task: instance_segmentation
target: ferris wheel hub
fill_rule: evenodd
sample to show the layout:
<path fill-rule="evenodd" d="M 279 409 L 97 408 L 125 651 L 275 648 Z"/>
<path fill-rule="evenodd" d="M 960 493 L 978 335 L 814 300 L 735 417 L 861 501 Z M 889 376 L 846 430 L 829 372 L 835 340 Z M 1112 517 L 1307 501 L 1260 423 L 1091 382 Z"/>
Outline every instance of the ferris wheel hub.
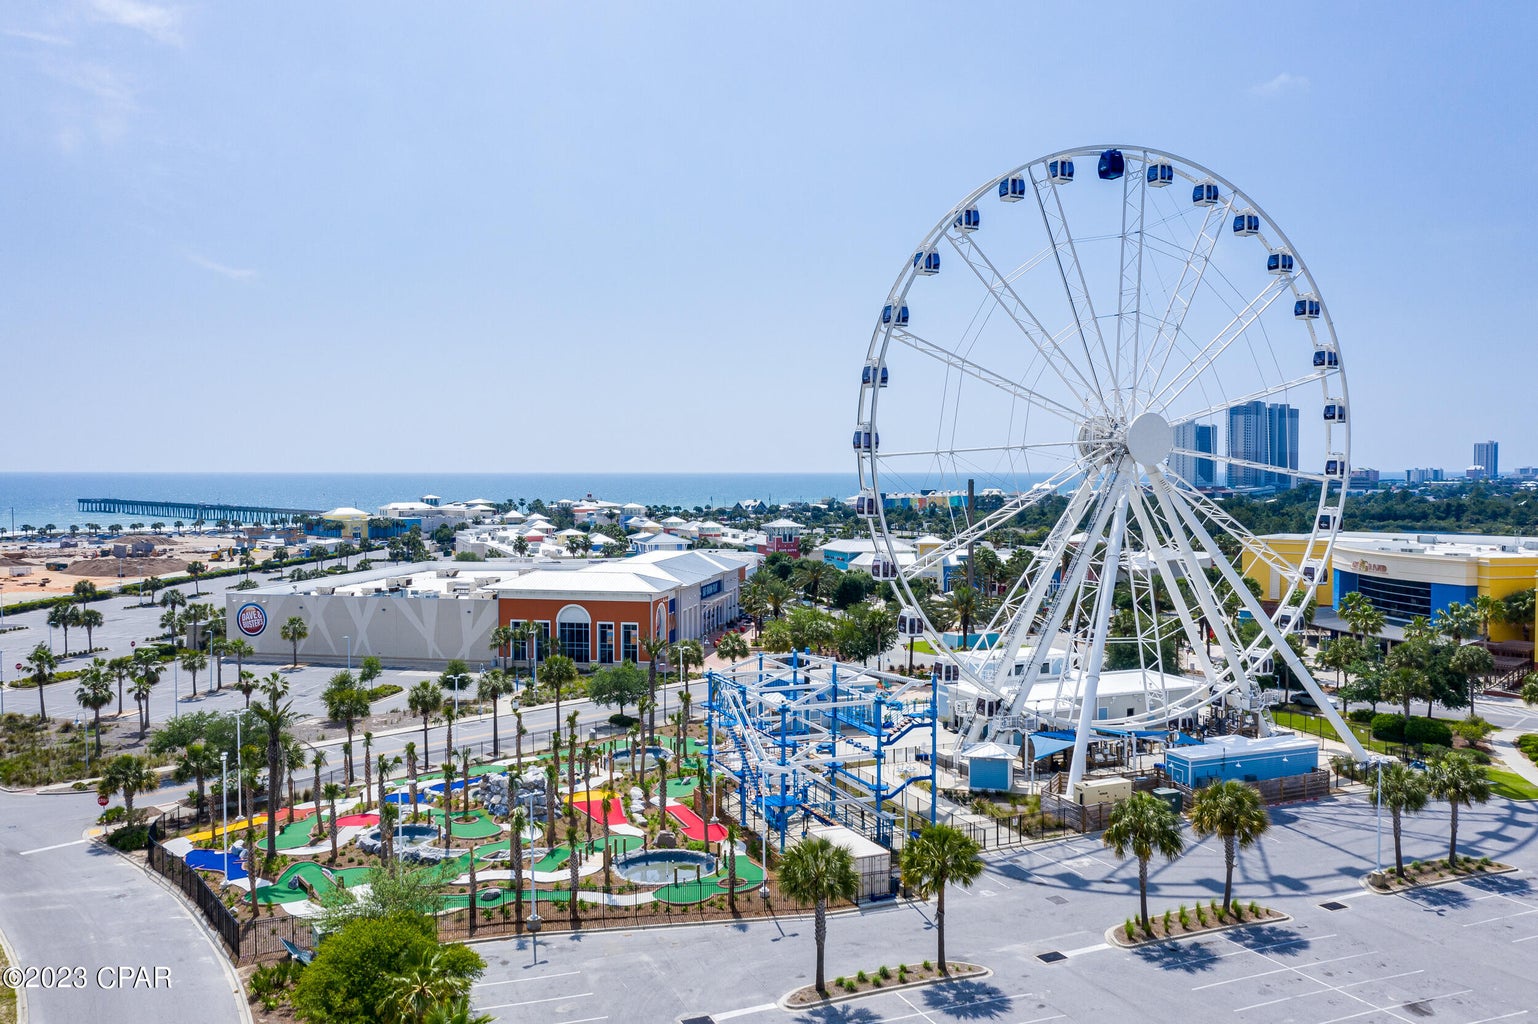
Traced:
<path fill-rule="evenodd" d="M 1126 430 L 1126 448 L 1134 460 L 1143 466 L 1152 466 L 1165 460 L 1174 448 L 1174 430 L 1165 418 L 1157 412 L 1148 411 L 1143 413 L 1134 419 Z"/>

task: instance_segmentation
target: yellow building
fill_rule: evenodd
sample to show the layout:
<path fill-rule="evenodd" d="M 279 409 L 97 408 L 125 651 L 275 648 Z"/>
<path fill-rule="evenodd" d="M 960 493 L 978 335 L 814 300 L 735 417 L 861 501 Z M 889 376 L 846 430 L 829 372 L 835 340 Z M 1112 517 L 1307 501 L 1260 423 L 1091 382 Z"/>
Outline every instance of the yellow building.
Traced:
<path fill-rule="evenodd" d="M 361 540 L 367 538 L 370 515 L 360 509 L 348 507 L 340 507 L 325 513 L 319 517 L 323 522 L 336 525 L 340 528 L 342 538 L 348 540 Z"/>
<path fill-rule="evenodd" d="M 1367 532 L 1344 532 L 1339 535 L 1329 560 L 1307 559 L 1308 536 L 1297 533 L 1262 537 L 1274 556 L 1295 569 L 1307 564 L 1320 580 L 1316 599 L 1320 610 L 1337 609 L 1347 593 L 1362 592 L 1391 623 L 1402 624 L 1419 615 L 1431 618 L 1454 602 L 1470 606 L 1481 594 L 1499 598 L 1533 587 L 1538 571 L 1538 541 L 1469 534 L 1398 534 Z M 1287 581 L 1277 568 L 1249 549 L 1242 554 L 1241 569 L 1261 586 L 1263 600 L 1278 601 Z M 1523 640 L 1522 625 L 1496 623 L 1491 626 L 1492 641 Z"/>

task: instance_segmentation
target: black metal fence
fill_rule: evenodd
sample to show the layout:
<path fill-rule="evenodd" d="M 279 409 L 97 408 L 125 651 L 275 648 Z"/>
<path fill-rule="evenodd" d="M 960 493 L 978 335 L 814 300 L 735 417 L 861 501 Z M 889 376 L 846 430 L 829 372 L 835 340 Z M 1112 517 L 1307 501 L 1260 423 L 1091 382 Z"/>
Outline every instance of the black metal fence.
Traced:
<path fill-rule="evenodd" d="M 220 895 L 182 858 L 167 852 L 160 841 L 164 824 L 158 819 L 149 826 L 147 857 L 149 867 L 174 884 L 203 915 L 223 941 L 233 960 L 238 962 L 241 957 L 242 937 L 239 921 L 224 903 Z"/>

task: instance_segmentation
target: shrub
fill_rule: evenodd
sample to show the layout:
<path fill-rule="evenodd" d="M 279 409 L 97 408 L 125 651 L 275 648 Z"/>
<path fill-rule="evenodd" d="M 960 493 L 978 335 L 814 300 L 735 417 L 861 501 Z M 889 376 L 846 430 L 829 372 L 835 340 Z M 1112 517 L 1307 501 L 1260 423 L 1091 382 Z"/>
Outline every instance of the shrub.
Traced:
<path fill-rule="evenodd" d="M 1258 917 L 1260 912 L 1260 906 L 1253 900 L 1251 900 L 1248 906 L 1248 910 L 1251 917 Z"/>
<path fill-rule="evenodd" d="M 1181 904 L 1178 911 L 1178 918 L 1182 928 L 1189 928 L 1190 915 L 1185 905 Z"/>
<path fill-rule="evenodd" d="M 1216 920 L 1221 921 L 1225 918 L 1226 912 L 1226 908 L 1223 907 L 1217 899 L 1210 900 L 1210 906 Z"/>
<path fill-rule="evenodd" d="M 1419 717 L 1413 717 L 1403 724 L 1403 742 L 1414 745 L 1435 745 L 1443 747 L 1452 747 L 1452 729 L 1442 720 Z"/>
<path fill-rule="evenodd" d="M 882 965 L 878 970 L 877 973 L 880 978 L 884 980 L 889 980 L 893 974 L 887 965 Z"/>
<path fill-rule="evenodd" d="M 1472 744 L 1480 742 L 1497 728 L 1481 717 L 1473 716 L 1455 722 L 1451 728 L 1454 733 Z"/>
<path fill-rule="evenodd" d="M 385 683 L 371 688 L 366 691 L 367 699 L 372 703 L 394 695 L 402 691 L 401 685 Z"/>
<path fill-rule="evenodd" d="M 120 824 L 126 816 L 126 809 L 121 806 L 111 806 L 98 817 L 98 823 L 105 825 Z"/>
<path fill-rule="evenodd" d="M 144 849 L 148 846 L 148 827 L 143 825 L 131 825 L 118 828 L 106 836 L 106 842 L 115 849 L 122 851 L 134 851 Z"/>
<path fill-rule="evenodd" d="M 929 971 L 933 969 L 933 964 L 929 959 L 925 959 L 922 964 L 924 971 Z"/>
<path fill-rule="evenodd" d="M 1124 933 L 1128 942 L 1133 941 L 1135 937 L 1134 924 L 1132 918 L 1128 917 L 1124 923 Z"/>
<path fill-rule="evenodd" d="M 1356 724 L 1370 724 L 1374 717 L 1374 712 L 1367 708 L 1354 708 L 1346 715 L 1349 721 Z"/>
<path fill-rule="evenodd" d="M 1237 920 L 1242 920 L 1243 916 L 1242 907 L 1238 900 L 1233 900 L 1230 907 L 1231 915 Z"/>
<path fill-rule="evenodd" d="M 1405 738 L 1405 721 L 1402 715 L 1395 713 L 1380 713 L 1372 717 L 1371 724 L 1371 734 L 1373 738 L 1387 742 L 1403 742 Z"/>
<path fill-rule="evenodd" d="M 1163 915 L 1163 929 L 1166 934 L 1170 933 L 1172 929 L 1172 911 L 1166 909 Z"/>
<path fill-rule="evenodd" d="M 1205 906 L 1197 904 L 1195 908 L 1195 913 L 1198 925 L 1205 927 L 1207 923 Z"/>
<path fill-rule="evenodd" d="M 858 983 L 865 983 L 869 981 L 869 977 L 863 969 L 857 972 L 856 979 Z"/>

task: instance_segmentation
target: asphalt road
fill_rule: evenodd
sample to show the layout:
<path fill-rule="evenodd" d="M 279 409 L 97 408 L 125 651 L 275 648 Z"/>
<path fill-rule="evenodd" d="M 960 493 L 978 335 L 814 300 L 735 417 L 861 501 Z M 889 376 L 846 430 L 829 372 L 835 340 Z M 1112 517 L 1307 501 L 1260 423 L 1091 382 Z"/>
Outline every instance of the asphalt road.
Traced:
<path fill-rule="evenodd" d="M 549 936 L 532 949 L 527 939 L 481 944 L 490 968 L 473 993 L 474 1006 L 501 1021 L 589 1024 L 605 1021 L 673 1021 L 700 1014 L 717 1021 L 865 1024 L 971 1021 L 1036 1024 L 1052 1021 L 1233 1021 L 1237 1024 L 1524 1021 L 1538 1010 L 1538 977 L 1531 967 L 1538 937 L 1538 890 L 1528 876 L 1537 865 L 1538 806 L 1500 801 L 1462 814 L 1464 848 L 1520 865 L 1524 872 L 1402 896 L 1369 895 L 1356 881 L 1374 863 L 1376 838 L 1372 809 L 1358 796 L 1275 810 L 1273 831 L 1240 859 L 1235 896 L 1269 903 L 1294 917 L 1291 922 L 1125 952 L 1107 944 L 1104 932 L 1136 910 L 1136 862 L 1118 862 L 1091 837 L 989 856 L 986 874 L 969 890 L 952 889 L 947 906 L 949 956 L 990 966 L 992 978 L 868 997 L 791 1015 L 773 1005 L 783 994 L 812 980 L 812 923 L 805 919 Z M 935 957 L 931 904 L 899 903 L 831 919 L 828 944 L 828 977 Z M 1221 895 L 1222 858 L 1216 843 L 1207 840 L 1172 864 L 1153 864 L 1150 903 L 1159 910 Z M 1407 858 L 1445 854 L 1446 811 L 1439 808 L 1409 820 L 1405 838 Z M 1056 963 L 1038 959 L 1047 953 L 1064 954 Z"/>
<path fill-rule="evenodd" d="M 226 957 L 189 909 L 145 871 L 113 851 L 81 837 L 99 812 L 93 793 L 40 796 L 0 792 L 0 927 L 16 954 L 18 967 L 39 969 L 24 992 L 31 1024 L 75 1024 L 82 1021 L 110 1021 L 116 1024 L 159 1024 L 169 1021 L 249 1021 Z"/>

